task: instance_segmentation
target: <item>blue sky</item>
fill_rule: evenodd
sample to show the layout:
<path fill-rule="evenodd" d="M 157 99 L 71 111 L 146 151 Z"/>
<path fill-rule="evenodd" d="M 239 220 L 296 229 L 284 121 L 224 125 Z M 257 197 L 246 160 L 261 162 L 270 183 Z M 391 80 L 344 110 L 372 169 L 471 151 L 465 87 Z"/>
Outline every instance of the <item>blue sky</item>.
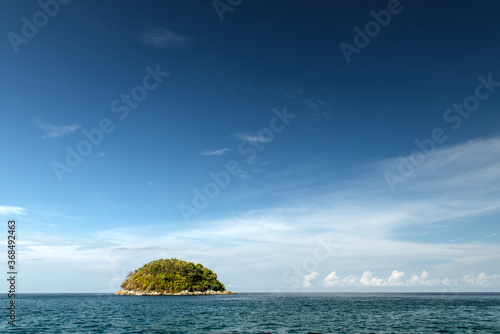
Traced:
<path fill-rule="evenodd" d="M 1 180 L 0 219 L 18 219 L 20 292 L 115 292 L 128 272 L 154 259 L 175 257 L 204 264 L 215 271 L 230 290 L 241 291 L 500 291 L 500 260 L 500 62 L 498 5 L 494 0 L 473 4 L 463 1 L 431 3 L 419 1 L 277 1 L 105 1 L 8 1 L 1 2 L 0 85 Z"/>

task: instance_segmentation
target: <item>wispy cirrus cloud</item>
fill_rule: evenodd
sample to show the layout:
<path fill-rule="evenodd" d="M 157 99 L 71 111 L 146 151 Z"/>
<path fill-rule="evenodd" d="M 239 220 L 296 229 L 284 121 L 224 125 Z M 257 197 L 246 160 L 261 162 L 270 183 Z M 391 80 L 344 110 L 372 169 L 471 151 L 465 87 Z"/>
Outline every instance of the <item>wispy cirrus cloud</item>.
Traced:
<path fill-rule="evenodd" d="M 288 101 L 306 112 L 310 115 L 313 122 L 322 122 L 326 120 L 333 120 L 333 111 L 331 107 L 323 101 L 316 99 L 310 99 L 303 96 L 301 91 L 300 91 L 285 94 Z"/>
<path fill-rule="evenodd" d="M 245 141 L 249 143 L 260 143 L 264 144 L 269 143 L 273 140 L 271 138 L 267 138 L 261 135 L 252 133 L 245 133 L 241 132 L 233 135 L 232 137 L 237 140 L 242 142 Z"/>
<path fill-rule="evenodd" d="M 376 164 L 384 169 L 383 176 L 389 189 L 393 191 L 425 191 L 437 189 L 444 189 L 449 192 L 456 190 L 471 192 L 478 191 L 482 193 L 491 192 L 498 192 L 500 188 L 500 137 L 476 139 L 448 147 L 438 147 L 435 143 L 425 149 L 429 151 L 418 153 L 420 160 L 416 166 L 409 162 L 418 155 L 402 156 L 381 161 Z"/>
<path fill-rule="evenodd" d="M 200 154 L 204 156 L 218 156 L 222 155 L 226 153 L 231 149 L 227 148 L 224 148 L 222 149 L 210 150 L 206 150 L 201 153 Z"/>
<path fill-rule="evenodd" d="M 163 48 L 179 48 L 188 46 L 191 42 L 191 38 L 184 35 L 177 34 L 171 30 L 160 27 L 156 27 L 156 28 L 145 31 L 139 34 L 138 39 L 139 37 L 140 42 L 148 46 L 151 46 L 158 49 Z"/>
<path fill-rule="evenodd" d="M 81 128 L 81 126 L 76 124 L 68 125 L 64 125 L 58 126 L 42 121 L 38 119 L 32 119 L 32 123 L 40 129 L 46 132 L 42 136 L 43 139 L 50 138 L 56 138 L 64 136 L 70 134 L 75 131 Z"/>
<path fill-rule="evenodd" d="M 15 206 L 0 206 L 0 214 L 3 215 L 15 215 L 17 214 L 22 215 L 26 214 L 26 210 L 24 208 Z"/>
<path fill-rule="evenodd" d="M 99 253 L 105 264 L 112 264 L 116 272 L 107 284 L 105 276 L 101 277 L 101 285 L 111 284 L 110 292 L 118 290 L 119 284 L 128 271 L 160 256 L 183 258 L 197 262 L 202 262 L 215 268 L 227 282 L 238 284 L 250 291 L 256 279 L 264 273 L 270 273 L 271 281 L 263 288 L 271 292 L 274 282 L 279 282 L 285 269 L 310 253 L 317 245 L 317 237 L 323 229 L 315 223 L 316 215 L 311 216 L 308 209 L 298 209 L 252 212 L 245 216 L 233 216 L 227 219 L 205 221 L 180 231 L 162 231 L 162 225 L 140 226 L 144 234 L 151 235 L 147 240 L 136 234 L 136 226 L 118 228 L 96 232 L 90 238 L 70 241 L 58 236 L 60 243 L 55 243 L 44 236 L 27 238 L 25 261 L 42 259 L 46 265 L 65 265 L 93 269 L 87 259 Z M 498 275 L 482 274 L 477 275 L 469 274 L 464 281 L 464 273 L 471 273 L 475 261 L 494 270 L 490 263 L 498 263 L 499 246 L 493 244 L 475 243 L 454 243 L 428 244 L 396 240 L 390 235 L 376 236 L 368 229 L 354 226 L 351 231 L 341 231 L 338 224 L 345 225 L 329 212 L 321 214 L 334 232 L 332 243 L 335 248 L 335 254 L 321 262 L 314 271 L 301 277 L 302 288 L 359 288 L 377 289 L 381 287 L 424 287 L 434 286 L 445 288 L 462 289 L 472 285 L 471 280 L 477 286 L 497 286 L 500 282 Z M 370 271 L 385 272 L 389 266 L 400 265 L 402 258 L 405 265 L 425 262 L 436 263 L 442 262 L 451 263 L 456 267 L 454 271 L 434 265 L 431 272 L 441 278 L 429 279 L 427 272 L 405 279 L 403 270 L 395 270 L 388 278 L 379 278 Z M 369 268 L 360 276 L 348 275 L 342 278 L 335 273 L 326 274 L 335 266 L 348 271 Z M 381 224 L 370 215 L 372 224 Z M 315 231 L 309 231 L 312 221 Z M 265 262 L 259 261 L 265 257 Z M 242 277 L 241 272 L 247 273 Z"/>
<path fill-rule="evenodd" d="M 287 98 L 290 102 L 300 104 L 306 107 L 306 111 L 312 116 L 313 120 L 317 121 L 324 119 L 332 120 L 333 111 L 326 103 L 320 100 L 316 99 L 311 99 L 300 96 L 293 94 L 286 94 Z"/>
<path fill-rule="evenodd" d="M 47 236 L 27 238 L 25 261 L 43 260 L 43 264 L 64 267 L 94 269 L 87 261 L 98 253 L 105 261 L 101 270 L 109 276 L 100 276 L 101 285 L 109 284 L 110 292 L 119 288 L 119 283 L 128 271 L 158 257 L 176 257 L 203 263 L 217 271 L 225 282 L 236 284 L 239 291 L 271 291 L 281 283 L 285 292 L 294 288 L 288 282 L 295 282 L 300 289 L 326 289 L 379 291 L 383 289 L 404 289 L 414 291 L 426 291 L 440 289 L 452 291 L 489 290 L 500 287 L 500 249 L 496 225 L 488 223 L 500 214 L 500 174 L 493 172 L 500 167 L 499 138 L 492 138 L 469 142 L 435 150 L 415 172 L 415 177 L 407 180 L 396 196 L 388 189 L 383 174 L 387 161 L 367 166 L 367 173 L 354 180 L 308 187 L 270 188 L 269 193 L 287 198 L 289 202 L 270 203 L 267 209 L 242 212 L 234 211 L 224 217 L 216 217 L 174 230 L 168 228 L 169 224 L 131 226 L 95 232 L 88 240 L 69 241 L 59 245 L 47 240 Z M 331 235 L 332 254 L 321 251 L 318 258 L 313 257 L 323 235 Z M 71 280 L 66 270 L 60 273 L 62 282 Z M 265 275 L 269 277 L 256 288 L 255 283 Z M 112 265 L 117 274 L 111 274 L 105 266 Z M 228 197 L 223 200 L 238 202 L 243 200 Z M 66 246 L 80 243 L 85 246 L 72 248 Z M 53 282 L 52 292 L 58 290 L 57 282 Z M 148 235 L 147 240 L 140 235 Z"/>

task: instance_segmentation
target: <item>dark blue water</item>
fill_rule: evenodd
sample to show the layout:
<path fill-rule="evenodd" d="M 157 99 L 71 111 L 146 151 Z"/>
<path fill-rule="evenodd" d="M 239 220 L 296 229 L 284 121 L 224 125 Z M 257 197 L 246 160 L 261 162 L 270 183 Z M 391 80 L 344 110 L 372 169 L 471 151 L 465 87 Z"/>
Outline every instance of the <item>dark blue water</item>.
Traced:
<path fill-rule="evenodd" d="M 16 302 L 17 324 L 15 328 L 7 324 L 7 309 L 2 306 L 5 315 L 0 326 L 0 333 L 195 333 L 500 333 L 500 294 L 298 294 L 247 294 L 221 296 L 116 296 L 108 294 L 29 294 L 18 296 Z M 7 296 L 1 296 L 2 305 L 8 306 Z"/>

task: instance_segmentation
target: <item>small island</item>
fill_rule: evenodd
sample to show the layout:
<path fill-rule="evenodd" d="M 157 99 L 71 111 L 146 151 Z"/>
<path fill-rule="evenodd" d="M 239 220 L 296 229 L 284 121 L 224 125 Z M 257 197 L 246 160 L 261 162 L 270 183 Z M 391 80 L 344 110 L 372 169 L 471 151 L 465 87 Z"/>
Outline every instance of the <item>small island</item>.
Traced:
<path fill-rule="evenodd" d="M 129 273 L 121 285 L 121 289 L 114 294 L 119 295 L 218 295 L 237 294 L 227 290 L 223 284 L 217 280 L 217 276 L 214 272 L 198 263 L 188 262 L 178 259 L 173 258 L 169 259 L 159 259 L 146 264 L 140 268 Z"/>

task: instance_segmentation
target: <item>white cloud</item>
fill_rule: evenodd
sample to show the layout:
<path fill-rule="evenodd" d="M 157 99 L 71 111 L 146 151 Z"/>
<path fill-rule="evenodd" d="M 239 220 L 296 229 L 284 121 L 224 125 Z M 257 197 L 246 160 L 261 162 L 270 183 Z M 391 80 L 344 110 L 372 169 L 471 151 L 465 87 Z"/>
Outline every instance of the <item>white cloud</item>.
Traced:
<path fill-rule="evenodd" d="M 0 214 L 3 215 L 24 215 L 26 214 L 26 210 L 24 208 L 15 206 L 0 206 Z"/>
<path fill-rule="evenodd" d="M 420 276 L 419 276 L 415 274 L 407 281 L 407 285 L 411 286 L 418 285 L 430 285 L 431 281 L 428 280 L 428 272 L 425 270 L 423 270 Z"/>
<path fill-rule="evenodd" d="M 339 278 L 334 270 L 323 280 L 323 285 L 326 287 L 332 286 L 336 283 L 334 282 L 339 279 Z"/>
<path fill-rule="evenodd" d="M 367 286 L 380 286 L 384 284 L 384 280 L 380 278 L 376 277 L 373 277 L 373 273 L 370 271 L 365 271 L 362 276 L 360 280 L 359 280 L 362 285 Z"/>
<path fill-rule="evenodd" d="M 99 152 L 95 155 L 98 157 L 102 157 L 106 154 L 103 152 Z"/>
<path fill-rule="evenodd" d="M 201 155 L 208 156 L 219 156 L 224 154 L 229 151 L 229 148 L 222 148 L 224 149 L 211 150 L 207 150 L 201 153 Z"/>
<path fill-rule="evenodd" d="M 311 272 L 311 273 L 305 276 L 303 281 L 302 284 L 303 286 L 307 288 L 311 287 L 311 281 L 315 279 L 320 274 L 317 272 Z"/>
<path fill-rule="evenodd" d="M 389 285 L 394 286 L 398 286 L 403 284 L 401 281 L 402 277 L 404 276 L 404 272 L 402 271 L 393 270 L 391 274 L 387 281 Z"/>
<path fill-rule="evenodd" d="M 221 278 L 230 283 L 238 283 L 247 287 L 238 291 L 247 291 L 252 288 L 253 282 L 264 274 L 271 281 L 263 281 L 259 288 L 272 292 L 273 275 L 269 275 L 269 271 L 279 267 L 275 279 L 279 280 L 285 270 L 307 254 L 314 255 L 318 241 L 304 235 L 303 229 L 275 216 L 235 218 L 222 221 L 201 223 L 179 231 L 162 232 L 162 225 L 140 227 L 142 234 L 138 235 L 136 227 L 114 229 L 97 232 L 88 239 L 70 240 L 65 237 L 59 237 L 24 235 L 25 244 L 23 258 L 27 264 L 37 260 L 48 268 L 67 268 L 73 266 L 81 268 L 103 268 L 112 262 L 115 273 L 110 280 L 117 281 L 125 277 L 119 273 L 125 273 L 151 260 L 162 257 L 176 257 L 205 264 L 217 271 Z M 428 273 L 424 270 L 421 275 L 413 275 L 405 281 L 403 271 L 397 270 L 388 273 L 386 278 L 377 277 L 370 271 L 366 270 L 361 276 L 349 275 L 342 277 L 335 272 L 330 272 L 323 280 L 323 286 L 333 288 L 364 288 L 376 291 L 380 288 L 408 287 L 413 291 L 419 287 L 452 287 L 456 290 L 477 286 L 481 287 L 496 286 L 500 281 L 498 275 L 470 274 L 463 276 L 463 271 L 458 278 L 430 279 Z M 366 255 L 366 242 L 355 242 L 350 247 L 345 243 L 338 242 L 344 238 L 340 237 L 329 242 L 336 248 L 333 254 L 323 262 L 319 261 L 312 272 L 305 271 L 297 283 L 305 288 L 318 287 L 312 283 L 314 279 L 321 278 L 319 272 L 332 261 L 344 269 L 350 263 L 370 264 L 380 263 L 378 271 L 385 271 L 384 267 L 392 261 L 386 253 L 396 254 L 395 259 L 403 257 L 408 264 L 414 260 L 410 251 L 404 254 L 401 250 L 410 248 L 407 243 L 402 243 L 399 250 L 390 241 L 387 249 L 375 247 L 371 255 L 362 260 L 360 256 Z M 452 246 L 459 249 L 456 254 L 443 252 L 449 244 L 442 247 L 432 246 L 429 252 L 414 255 L 417 261 L 424 261 L 435 258 L 453 262 L 454 257 L 462 258 L 466 254 L 474 253 L 483 254 L 479 244 L 476 250 L 466 244 Z M 499 247 L 495 245 L 488 253 L 499 254 Z M 329 254 L 320 248 L 319 257 L 325 257 Z M 300 210 L 294 210 L 295 215 L 300 214 Z M 100 254 L 98 262 L 94 254 Z M 315 263 L 308 261 L 307 266 Z M 143 235 L 149 236 L 146 240 Z"/>
<path fill-rule="evenodd" d="M 320 100 L 316 99 L 311 99 L 307 98 L 294 94 L 286 94 L 286 96 L 290 102 L 295 103 L 303 104 L 306 108 L 307 112 L 311 115 L 314 121 L 317 121 L 325 119 L 331 120 L 333 112 L 331 108 L 324 102 Z"/>
<path fill-rule="evenodd" d="M 477 139 L 449 147 L 445 146 L 440 147 L 435 144 L 433 149 L 426 155 L 418 155 L 422 159 L 420 164 L 415 166 L 411 164 L 405 167 L 403 162 L 418 161 L 416 153 L 412 160 L 412 155 L 382 161 L 377 164 L 381 167 L 381 178 L 387 177 L 386 172 L 404 176 L 404 182 L 397 181 L 393 184 L 395 192 L 407 191 L 420 192 L 431 192 L 437 190 L 450 192 L 459 190 L 461 196 L 464 192 L 473 193 L 479 191 L 484 194 L 498 192 L 500 181 L 500 137 L 484 139 Z M 389 190 L 389 183 L 386 182 L 386 186 Z M 430 143 L 427 149 L 431 148 Z"/>
<path fill-rule="evenodd" d="M 189 45 L 191 41 L 189 37 L 178 34 L 170 30 L 161 27 L 157 27 L 157 28 L 146 31 L 142 33 L 138 36 L 140 41 L 144 44 L 156 48 L 177 48 L 184 47 Z"/>
<path fill-rule="evenodd" d="M 394 270 L 388 278 L 381 278 L 374 276 L 371 271 L 365 271 L 360 278 L 353 275 L 349 275 L 343 278 L 339 277 L 334 270 L 327 276 L 323 279 L 323 286 L 328 287 L 372 287 L 376 288 L 381 287 L 404 287 L 427 286 L 439 287 L 448 286 L 459 286 L 461 283 L 462 289 L 466 286 L 473 287 L 486 287 L 500 283 L 500 275 L 494 274 L 489 276 L 482 272 L 477 275 L 473 273 L 466 274 L 460 279 L 445 278 L 441 280 L 439 279 L 430 279 L 427 271 L 423 270 L 420 276 L 414 274 L 409 280 L 403 280 L 404 272 L 400 271 Z"/>
<path fill-rule="evenodd" d="M 328 287 L 376 287 L 374 288 L 383 287 L 405 287 L 421 285 L 420 286 L 442 285 L 441 280 L 427 280 L 428 275 L 425 269 L 422 273 L 421 276 L 413 275 L 411 279 L 403 280 L 404 272 L 402 271 L 393 270 L 389 277 L 383 278 L 376 277 L 371 271 L 364 271 L 360 279 L 354 275 L 349 275 L 342 278 L 337 276 L 335 270 L 323 280 L 323 286 Z"/>
<path fill-rule="evenodd" d="M 251 143 L 266 144 L 271 142 L 273 138 L 269 138 L 258 134 L 240 133 L 238 133 L 233 136 L 238 140 L 241 141 L 245 141 Z"/>
<path fill-rule="evenodd" d="M 42 137 L 43 139 L 50 138 L 56 138 L 64 136 L 70 134 L 75 131 L 82 127 L 79 125 L 68 125 L 56 126 L 49 123 L 34 119 L 32 122 L 33 124 L 45 132 Z"/>
<path fill-rule="evenodd" d="M 421 166 L 422 170 L 414 173 L 423 183 L 407 181 L 395 195 L 389 191 L 380 169 L 370 170 L 369 176 L 348 182 L 311 187 L 298 187 L 298 191 L 281 188 L 268 191 L 290 200 L 267 210 L 230 213 L 222 218 L 200 221 L 190 224 L 178 224 L 179 228 L 171 229 L 171 222 L 154 226 L 131 226 L 127 228 L 100 231 L 93 235 L 94 243 L 74 243 L 84 246 L 60 249 L 73 254 L 62 260 L 58 247 L 46 238 L 39 238 L 36 245 L 50 248 L 28 248 L 23 258 L 30 261 L 41 257 L 42 261 L 75 265 L 99 253 L 124 272 L 157 257 L 178 257 L 212 265 L 224 277 L 229 277 L 245 286 L 239 291 L 249 291 L 256 280 L 266 277 L 258 287 L 270 291 L 282 281 L 282 274 L 297 264 L 299 273 L 289 277 L 299 286 L 318 288 L 312 281 L 321 278 L 316 273 L 324 273 L 323 286 L 333 288 L 360 288 L 377 291 L 380 287 L 393 288 L 403 287 L 413 291 L 433 287 L 460 289 L 476 289 L 500 286 L 499 275 L 491 273 L 500 271 L 500 246 L 494 238 L 484 239 L 483 235 L 497 231 L 485 224 L 498 216 L 500 209 L 500 173 L 493 172 L 500 164 L 500 151 L 498 138 L 459 145 L 435 151 L 430 163 L 439 164 L 434 168 Z M 320 237 L 327 234 L 332 235 L 333 255 L 320 250 L 318 259 L 314 253 Z M 449 231 L 457 232 L 464 230 L 461 241 L 450 242 Z M 466 229 L 482 230 L 478 237 Z M 453 230 L 456 223 L 462 224 L 460 229 Z M 422 263 L 431 266 L 422 271 Z M 422 232 L 424 236 L 432 234 L 432 238 L 422 238 Z M 465 180 L 463 186 L 456 180 Z"/>
<path fill-rule="evenodd" d="M 494 274 L 490 276 L 488 276 L 483 272 L 482 272 L 477 275 L 476 275 L 472 272 L 464 275 L 462 279 L 463 282 L 469 285 L 481 287 L 484 286 L 490 286 L 497 281 L 500 281 L 500 275 Z"/>

